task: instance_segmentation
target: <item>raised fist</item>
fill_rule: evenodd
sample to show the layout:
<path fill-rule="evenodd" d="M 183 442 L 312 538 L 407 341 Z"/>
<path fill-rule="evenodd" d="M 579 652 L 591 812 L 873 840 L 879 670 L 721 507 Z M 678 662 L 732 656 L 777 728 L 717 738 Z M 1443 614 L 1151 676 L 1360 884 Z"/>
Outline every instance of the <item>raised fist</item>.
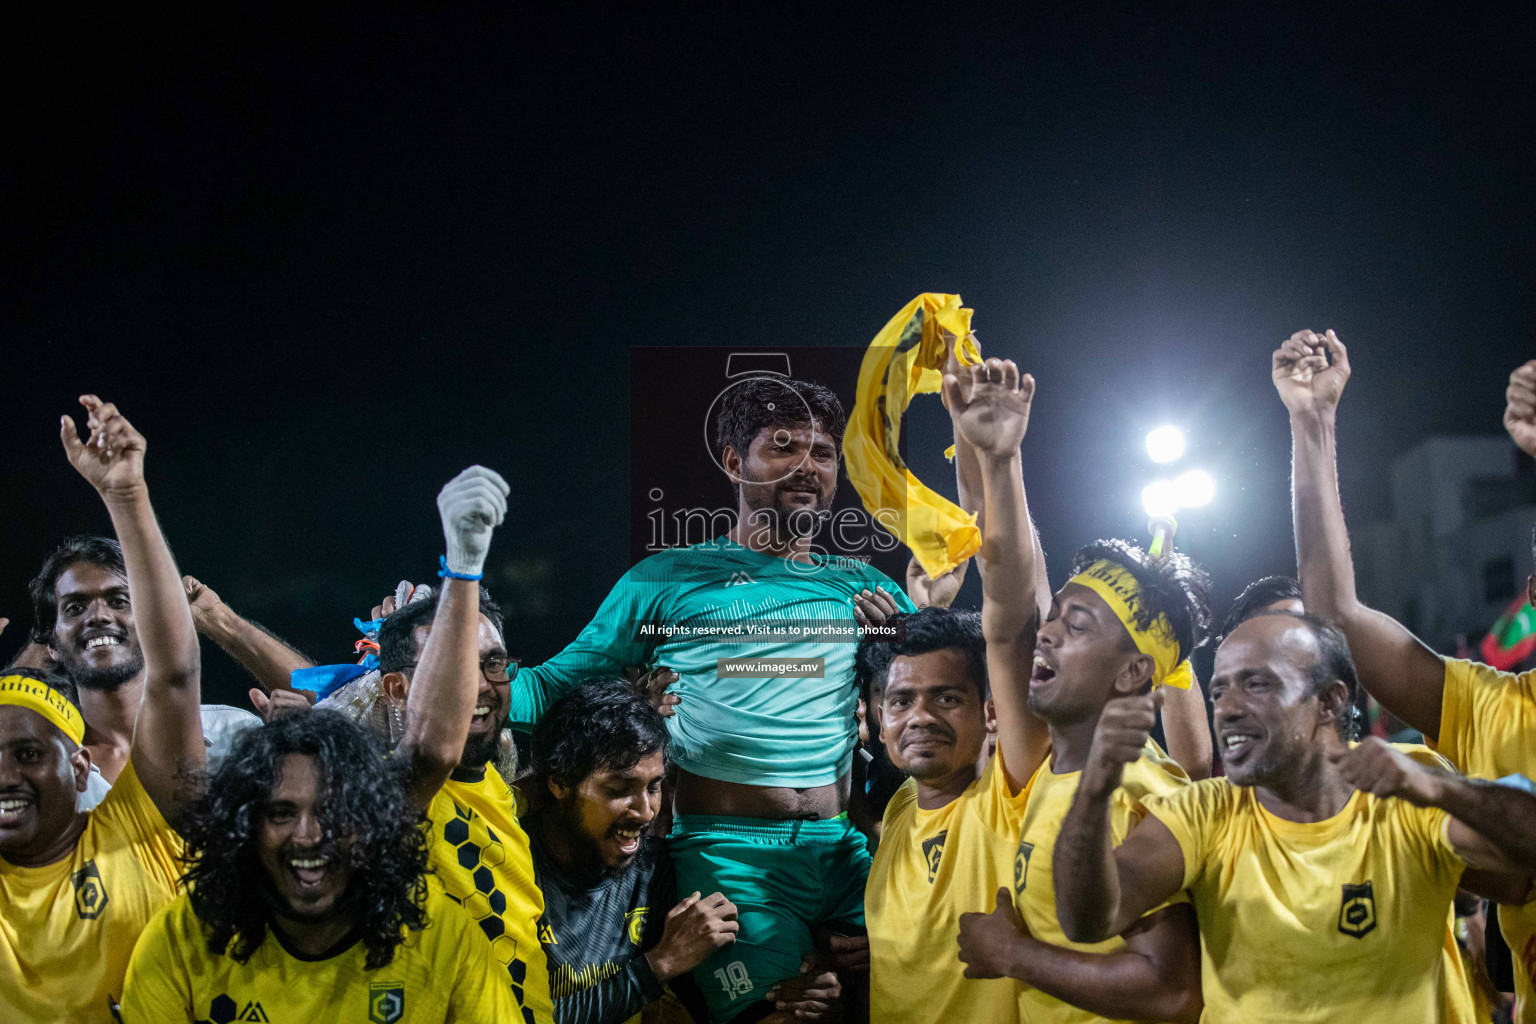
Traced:
<path fill-rule="evenodd" d="M 201 631 L 204 625 L 223 603 L 219 595 L 206 585 L 192 576 L 188 575 L 182 578 L 184 591 L 187 597 L 195 625 Z"/>
<path fill-rule="evenodd" d="M 1336 409 L 1350 373 L 1347 350 L 1332 329 L 1321 335 L 1309 330 L 1297 331 L 1272 354 L 1272 380 L 1285 406 L 1293 415 L 1324 412 L 1331 413 Z"/>
<path fill-rule="evenodd" d="M 1162 690 L 1155 687 L 1151 693 L 1116 697 L 1107 703 L 1097 723 L 1082 784 L 1086 788 L 1101 795 L 1106 795 L 1119 785 L 1124 766 L 1137 760 L 1156 723 L 1164 696 Z"/>
<path fill-rule="evenodd" d="M 1383 798 L 1399 798 L 1419 806 L 1431 806 L 1435 801 L 1441 776 L 1408 755 L 1376 737 L 1367 737 L 1354 747 L 1330 753 L 1330 758 L 1345 780 L 1358 789 Z"/>
<path fill-rule="evenodd" d="M 914 556 L 909 561 L 906 572 L 906 589 L 909 597 L 918 608 L 931 607 L 950 607 L 964 581 L 970 559 L 963 560 L 954 568 L 934 579 L 928 576 Z"/>
<path fill-rule="evenodd" d="M 975 366 L 961 367 L 959 374 L 946 374 L 942 383 L 945 403 L 961 437 L 980 452 L 992 454 L 1006 454 L 1018 448 L 1026 432 L 1035 386 L 1034 378 L 1027 374 L 1021 375 L 1014 361 L 990 358 Z"/>
<path fill-rule="evenodd" d="M 80 441 L 74 420 L 68 415 L 61 417 L 61 439 L 70 463 L 105 499 L 134 497 L 141 491 L 144 485 L 143 464 L 146 447 L 145 439 L 111 403 L 104 403 L 96 395 L 83 395 L 78 400 L 87 412 L 86 424 L 91 434 L 87 441 Z"/>
<path fill-rule="evenodd" d="M 445 536 L 447 568 L 452 572 L 473 576 L 481 574 L 493 529 L 504 520 L 509 486 L 499 474 L 482 466 L 472 466 L 459 474 L 440 491 L 437 500 Z"/>
<path fill-rule="evenodd" d="M 1536 360 L 1531 360 L 1511 373 L 1506 391 L 1506 407 L 1503 418 L 1504 427 L 1518 446 L 1529 455 L 1536 457 Z"/>

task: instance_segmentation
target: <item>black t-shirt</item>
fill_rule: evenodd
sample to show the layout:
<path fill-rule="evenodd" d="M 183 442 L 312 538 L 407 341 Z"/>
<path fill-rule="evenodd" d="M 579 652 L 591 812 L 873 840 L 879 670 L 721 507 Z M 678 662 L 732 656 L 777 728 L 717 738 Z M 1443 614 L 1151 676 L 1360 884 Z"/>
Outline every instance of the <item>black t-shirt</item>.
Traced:
<path fill-rule="evenodd" d="M 565 877 L 542 840 L 544 830 L 550 823 L 542 813 L 526 821 L 535 874 L 544 897 L 545 910 L 539 924 L 539 937 L 547 957 L 556 1024 L 621 1024 L 663 996 L 663 986 L 642 954 L 657 944 L 663 934 L 667 912 L 676 904 L 674 873 L 663 842 L 645 834 L 639 852 L 628 868 L 587 888 Z"/>

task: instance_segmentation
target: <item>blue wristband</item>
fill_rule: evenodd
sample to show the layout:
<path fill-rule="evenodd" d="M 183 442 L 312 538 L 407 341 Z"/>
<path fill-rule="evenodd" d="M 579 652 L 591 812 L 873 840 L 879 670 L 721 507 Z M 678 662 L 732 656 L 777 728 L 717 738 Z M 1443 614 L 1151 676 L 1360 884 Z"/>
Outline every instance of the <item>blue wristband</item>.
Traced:
<path fill-rule="evenodd" d="M 440 555 L 440 569 L 437 575 L 441 578 L 446 578 L 470 581 L 480 581 L 484 573 L 472 574 L 457 573 L 449 569 L 447 564 L 445 555 Z"/>

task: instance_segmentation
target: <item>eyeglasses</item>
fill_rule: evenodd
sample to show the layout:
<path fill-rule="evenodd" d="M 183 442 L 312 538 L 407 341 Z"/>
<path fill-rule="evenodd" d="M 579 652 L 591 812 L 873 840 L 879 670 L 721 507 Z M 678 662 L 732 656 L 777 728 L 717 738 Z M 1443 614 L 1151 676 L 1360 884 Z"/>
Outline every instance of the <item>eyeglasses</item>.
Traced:
<path fill-rule="evenodd" d="M 493 684 L 506 684 L 517 675 L 520 667 L 520 659 L 508 657 L 504 655 L 492 655 L 480 660 L 480 669 L 483 676 L 487 681 Z M 404 668 L 413 669 L 419 665 L 419 661 L 408 663 Z"/>
<path fill-rule="evenodd" d="M 480 665 L 482 674 L 486 680 L 494 684 L 507 683 L 516 675 L 520 667 L 520 660 L 502 655 L 493 655 L 481 660 Z"/>

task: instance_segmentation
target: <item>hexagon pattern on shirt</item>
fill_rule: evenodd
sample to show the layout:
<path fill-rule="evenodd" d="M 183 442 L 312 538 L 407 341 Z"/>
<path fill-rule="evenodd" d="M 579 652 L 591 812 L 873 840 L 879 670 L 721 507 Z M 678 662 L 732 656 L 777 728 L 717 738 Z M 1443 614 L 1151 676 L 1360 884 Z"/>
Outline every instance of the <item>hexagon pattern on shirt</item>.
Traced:
<path fill-rule="evenodd" d="M 497 834 L 472 810 L 454 801 L 455 817 L 444 824 L 441 839 L 454 848 L 454 856 L 461 868 L 470 873 L 473 891 L 462 893 L 447 891 L 447 895 L 465 908 L 491 942 L 493 957 L 507 968 L 512 984 L 512 990 L 526 1024 L 535 1024 L 534 1012 L 525 1006 L 524 989 L 528 966 L 518 955 L 517 942 L 508 935 L 503 918 L 507 904 L 507 896 L 498 886 L 493 869 L 506 860 L 506 850 Z"/>

